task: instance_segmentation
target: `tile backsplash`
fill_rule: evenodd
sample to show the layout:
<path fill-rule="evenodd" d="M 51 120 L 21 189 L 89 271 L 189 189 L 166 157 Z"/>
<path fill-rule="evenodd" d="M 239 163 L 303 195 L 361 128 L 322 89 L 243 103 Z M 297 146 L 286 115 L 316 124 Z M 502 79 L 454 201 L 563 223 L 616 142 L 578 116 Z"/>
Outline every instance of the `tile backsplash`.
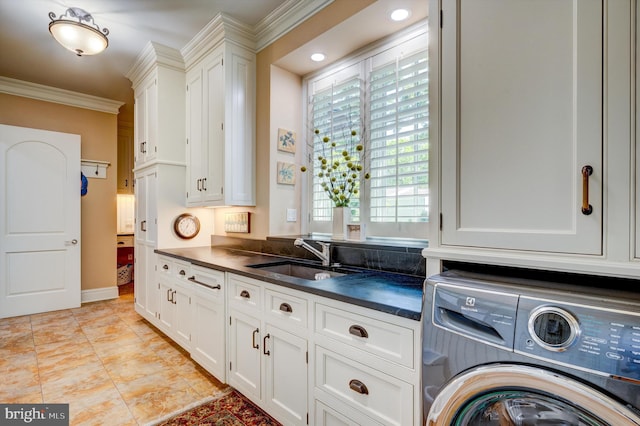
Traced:
<path fill-rule="evenodd" d="M 331 249 L 332 261 L 344 265 L 424 277 L 426 276 L 426 262 L 421 253 L 426 244 L 409 243 L 405 246 L 397 244 L 388 244 L 376 242 L 332 241 L 328 238 L 324 238 L 320 236 L 295 236 L 269 237 L 265 240 L 260 240 L 221 236 L 214 235 L 211 242 L 211 246 L 225 247 L 248 251 L 307 259 L 318 260 L 315 256 L 305 249 L 293 246 L 293 241 L 298 237 L 303 238 L 312 245 L 314 241 L 331 242 Z"/>

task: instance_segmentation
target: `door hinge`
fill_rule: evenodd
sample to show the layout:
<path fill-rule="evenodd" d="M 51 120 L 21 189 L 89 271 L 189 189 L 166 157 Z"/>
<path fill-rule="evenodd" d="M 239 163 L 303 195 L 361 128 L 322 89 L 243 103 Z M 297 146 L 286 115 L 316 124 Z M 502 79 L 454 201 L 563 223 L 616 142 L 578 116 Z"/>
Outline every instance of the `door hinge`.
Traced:
<path fill-rule="evenodd" d="M 306 352 L 306 364 L 310 363 L 309 362 L 309 354 L 307 350 Z"/>
<path fill-rule="evenodd" d="M 224 59 L 221 59 L 221 66 L 224 66 Z"/>
<path fill-rule="evenodd" d="M 444 11 L 440 10 L 440 27 L 442 30 L 443 26 L 443 12 Z"/>
<path fill-rule="evenodd" d="M 221 130 L 224 131 L 224 123 L 221 123 Z"/>
<path fill-rule="evenodd" d="M 189 304 L 193 303 L 191 301 L 191 297 L 189 297 Z"/>
<path fill-rule="evenodd" d="M 232 371 L 232 362 L 230 362 L 229 365 L 229 370 Z"/>
<path fill-rule="evenodd" d="M 186 138 L 186 143 L 188 146 L 189 142 L 189 138 Z"/>
<path fill-rule="evenodd" d="M 306 413 L 306 424 L 309 424 L 309 413 Z"/>
<path fill-rule="evenodd" d="M 230 315 L 229 320 L 229 324 L 231 327 L 232 323 L 232 319 Z"/>
<path fill-rule="evenodd" d="M 443 217 L 442 213 L 440 213 L 439 217 L 440 219 L 439 228 L 442 232 L 443 226 Z"/>
<path fill-rule="evenodd" d="M 221 194 L 225 193 L 224 192 L 224 188 L 222 186 L 221 188 Z"/>

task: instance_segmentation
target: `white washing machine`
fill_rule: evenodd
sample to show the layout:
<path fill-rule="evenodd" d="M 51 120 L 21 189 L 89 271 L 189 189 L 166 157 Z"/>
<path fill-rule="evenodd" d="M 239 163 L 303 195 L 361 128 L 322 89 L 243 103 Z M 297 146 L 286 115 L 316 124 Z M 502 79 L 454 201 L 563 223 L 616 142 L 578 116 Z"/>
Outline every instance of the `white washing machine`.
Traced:
<path fill-rule="evenodd" d="M 640 292 L 640 283 L 630 292 L 493 276 L 456 271 L 449 271 L 429 278 L 426 283 L 423 319 L 424 323 L 423 376 L 425 424 L 429 426 L 457 425 L 472 426 L 559 426 L 623 426 L 640 425 Z"/>

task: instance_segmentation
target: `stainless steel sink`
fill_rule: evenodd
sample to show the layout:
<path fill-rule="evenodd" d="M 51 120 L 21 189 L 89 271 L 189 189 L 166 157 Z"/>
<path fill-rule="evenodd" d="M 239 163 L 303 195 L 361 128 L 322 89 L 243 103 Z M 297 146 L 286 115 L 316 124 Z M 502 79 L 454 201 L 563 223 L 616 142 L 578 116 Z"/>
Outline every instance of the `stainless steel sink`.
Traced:
<path fill-rule="evenodd" d="M 289 261 L 262 264 L 246 265 L 249 267 L 271 272 L 298 278 L 309 280 L 319 280 L 338 277 L 354 273 L 361 272 L 359 271 L 342 268 L 331 268 L 323 269 L 321 266 L 309 265 L 302 263 Z"/>

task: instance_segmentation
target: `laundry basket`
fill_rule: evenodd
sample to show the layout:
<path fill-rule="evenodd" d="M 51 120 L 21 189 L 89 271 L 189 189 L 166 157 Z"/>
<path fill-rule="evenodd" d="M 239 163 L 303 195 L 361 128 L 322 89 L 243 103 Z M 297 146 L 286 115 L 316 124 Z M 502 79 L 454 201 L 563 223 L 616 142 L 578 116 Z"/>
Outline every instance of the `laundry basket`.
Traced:
<path fill-rule="evenodd" d="M 131 282 L 132 276 L 132 264 L 128 264 L 118 267 L 117 272 L 117 284 L 118 286 L 126 284 L 130 282 Z"/>

